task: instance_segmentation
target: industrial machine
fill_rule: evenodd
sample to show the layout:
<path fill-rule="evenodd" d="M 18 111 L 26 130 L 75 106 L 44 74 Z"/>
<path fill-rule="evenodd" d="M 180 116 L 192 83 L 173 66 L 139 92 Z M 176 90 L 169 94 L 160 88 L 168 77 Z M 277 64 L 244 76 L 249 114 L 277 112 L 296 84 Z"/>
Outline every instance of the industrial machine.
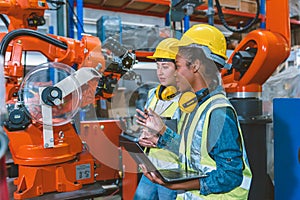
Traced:
<path fill-rule="evenodd" d="M 96 99 L 111 99 L 118 80 L 130 69 L 135 59 L 134 54 L 111 40 L 102 46 L 100 40 L 92 36 L 84 35 L 80 41 L 60 36 L 39 34 L 36 30 L 37 26 L 44 23 L 43 14 L 48 7 L 46 0 L 12 0 L 10 1 L 0 1 L 0 13 L 6 14 L 10 20 L 10 23 L 1 14 L 0 17 L 8 27 L 8 33 L 0 33 L 0 55 L 5 58 L 4 72 L 6 81 L 6 93 L 5 97 L 8 108 L 9 116 L 4 129 L 9 139 L 9 148 L 12 154 L 14 162 L 19 166 L 19 174 L 13 183 L 18 187 L 14 194 L 15 199 L 29 198 L 39 196 L 49 192 L 64 192 L 77 190 L 86 184 L 91 184 L 98 180 L 104 180 L 103 175 L 107 170 L 112 173 L 118 171 L 107 167 L 99 173 L 98 168 L 102 163 L 90 153 L 80 139 L 91 139 L 79 134 L 71 119 L 79 109 L 92 103 L 94 99 L 90 99 L 91 94 L 96 94 Z M 263 131 L 266 121 L 261 114 L 261 103 L 259 99 L 262 85 L 278 66 L 282 62 L 288 57 L 290 49 L 290 31 L 288 1 L 274 0 L 266 2 L 266 29 L 252 31 L 245 37 L 234 51 L 228 62 L 233 66 L 229 69 L 224 69 L 222 75 L 225 88 L 227 93 L 242 119 L 242 126 L 251 166 L 254 173 L 252 188 L 253 199 L 264 199 L 264 191 L 266 184 L 266 177 L 265 166 L 260 166 L 265 158 L 256 158 L 265 155 L 257 150 L 256 142 L 260 141 L 263 149 L 265 138 Z M 44 55 L 51 63 L 39 66 L 24 77 L 25 71 L 21 61 L 24 51 L 37 51 Z M 117 159 L 113 161 L 122 168 L 130 169 L 123 181 L 123 192 L 127 193 L 124 199 L 132 197 L 135 188 L 125 184 L 137 184 L 136 166 L 126 159 L 120 164 Z M 101 130 L 104 125 L 99 123 L 86 125 L 81 125 L 81 129 L 94 135 L 95 130 Z M 257 122 L 260 131 L 257 136 L 252 134 L 252 129 Z M 119 156 L 119 149 L 113 149 L 114 156 Z M 120 133 L 122 129 L 115 129 L 116 134 Z M 118 178 L 124 174 L 113 175 Z M 265 178 L 262 182 L 257 177 Z M 123 157 L 129 157 L 123 152 Z M 91 75 L 86 78 L 85 74 Z"/>
<path fill-rule="evenodd" d="M 44 25 L 43 13 L 48 7 L 46 1 L 22 0 L 20 1 L 0 1 L 1 13 L 6 14 L 10 20 L 9 24 L 3 14 L 1 18 L 7 26 L 9 33 L 1 33 L 1 55 L 5 60 L 4 70 L 6 93 L 5 97 L 8 110 L 8 118 L 4 123 L 4 129 L 9 139 L 9 147 L 14 163 L 18 165 L 18 177 L 13 181 L 17 188 L 14 194 L 14 199 L 21 199 L 39 196 L 49 192 L 64 192 L 78 190 L 85 184 L 91 184 L 98 180 L 106 179 L 97 175 L 100 162 L 92 156 L 83 143 L 72 120 L 79 109 L 90 104 L 94 104 L 95 97 L 107 99 L 111 98 L 118 79 L 128 71 L 135 62 L 135 55 L 122 47 L 112 39 L 106 43 L 106 47 L 102 47 L 99 39 L 85 34 L 80 41 L 64 37 L 42 34 L 36 31 L 38 25 Z M 21 63 L 23 52 L 34 51 L 39 52 L 47 58 L 49 63 L 38 66 L 25 74 L 25 68 Z"/>
<path fill-rule="evenodd" d="M 5 91 L 3 67 L 3 58 L 0 58 L 0 67 L 1 65 L 0 74 L 0 122 L 0 192 L 1 190 L 0 198 L 4 200 L 8 200 L 8 191 L 6 179 L 7 175 L 6 171 L 5 156 L 7 148 L 8 141 L 5 133 L 3 130 L 2 126 L 3 122 L 5 119 L 6 111 L 5 106 L 6 108 L 5 95 Z"/>
<path fill-rule="evenodd" d="M 228 62 L 232 64 L 232 68 L 223 71 L 223 81 L 225 85 L 226 91 L 230 97 L 238 98 L 249 97 L 260 97 L 262 89 L 262 84 L 270 77 L 277 67 L 280 64 L 289 56 L 290 50 L 290 31 L 289 8 L 288 1 L 279 1 L 276 0 L 272 1 L 266 1 L 266 16 L 262 16 L 266 21 L 266 28 L 252 31 L 241 41 L 232 54 Z M 279 12 L 281 16 L 277 16 Z"/>
<path fill-rule="evenodd" d="M 262 102 L 260 98 L 263 84 L 272 74 L 275 70 L 284 60 L 288 58 L 290 51 L 290 30 L 289 1 L 272 0 L 274 1 L 266 1 L 266 16 L 261 16 L 262 22 L 266 24 L 266 28 L 254 30 L 247 34 L 245 38 L 241 41 L 232 54 L 228 62 L 232 64 L 231 69 L 224 69 L 222 73 L 222 77 L 227 94 L 238 113 L 243 133 L 248 156 L 253 175 L 252 183 L 249 195 L 249 199 L 273 199 L 274 191 L 274 187 L 267 173 L 266 130 L 266 124 L 272 122 L 270 118 L 262 114 Z"/>
<path fill-rule="evenodd" d="M 28 198 L 41 195 L 48 192 L 56 191 L 60 192 L 80 189 L 83 184 L 94 183 L 94 158 L 86 151 L 84 151 L 82 143 L 71 123 L 71 121 L 80 106 L 83 106 L 91 98 L 80 98 L 88 93 L 83 91 L 82 87 L 90 87 L 95 90 L 100 77 L 95 69 L 85 67 L 73 72 L 69 66 L 56 63 L 49 63 L 35 68 L 27 74 L 22 82 L 21 88 L 19 94 L 19 99 L 14 106 L 9 112 L 9 117 L 5 124 L 5 130 L 10 141 L 9 144 L 10 151 L 15 164 L 18 164 L 19 170 L 19 176 L 14 180 L 17 190 L 14 194 L 14 199 L 19 199 Z M 49 70 L 55 73 L 53 77 L 46 75 Z M 96 81 L 96 85 L 92 83 Z"/>

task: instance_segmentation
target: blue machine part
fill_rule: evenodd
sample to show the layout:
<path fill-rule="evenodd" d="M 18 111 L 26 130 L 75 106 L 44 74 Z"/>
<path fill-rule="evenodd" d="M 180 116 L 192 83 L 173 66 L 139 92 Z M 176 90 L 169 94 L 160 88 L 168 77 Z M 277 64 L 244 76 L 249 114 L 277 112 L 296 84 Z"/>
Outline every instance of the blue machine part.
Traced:
<path fill-rule="evenodd" d="M 274 170 L 275 192 L 275 200 L 300 200 L 300 164 L 298 155 L 300 146 L 300 128 L 299 124 L 300 118 L 300 99 L 296 98 L 279 98 L 273 100 L 274 133 Z"/>
<path fill-rule="evenodd" d="M 68 0 L 68 26 L 67 25 L 68 29 L 67 36 L 71 38 L 74 38 L 74 23 L 73 18 L 74 10 L 73 12 L 74 6 L 74 0 Z"/>
<path fill-rule="evenodd" d="M 82 36 L 82 33 L 84 33 L 83 26 L 84 22 L 83 21 L 83 0 L 77 0 L 77 7 L 76 5 L 77 11 L 77 38 L 79 40 L 81 40 Z"/>

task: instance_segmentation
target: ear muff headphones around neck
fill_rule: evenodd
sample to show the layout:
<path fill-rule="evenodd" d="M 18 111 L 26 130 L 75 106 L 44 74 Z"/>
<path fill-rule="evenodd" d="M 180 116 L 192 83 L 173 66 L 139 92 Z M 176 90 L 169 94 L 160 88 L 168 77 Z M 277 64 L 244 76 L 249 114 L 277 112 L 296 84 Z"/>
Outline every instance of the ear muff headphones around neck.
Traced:
<path fill-rule="evenodd" d="M 194 92 L 189 91 L 185 92 L 181 95 L 179 100 L 178 105 L 182 112 L 189 113 L 190 113 L 194 110 L 198 103 L 199 102 L 205 97 L 209 94 L 209 90 L 207 89 L 205 89 L 201 94 L 197 96 Z"/>
<path fill-rule="evenodd" d="M 170 100 L 174 98 L 178 93 L 178 92 L 175 86 L 166 86 L 168 87 L 161 85 L 160 84 L 157 88 L 155 93 L 157 98 L 161 100 Z"/>

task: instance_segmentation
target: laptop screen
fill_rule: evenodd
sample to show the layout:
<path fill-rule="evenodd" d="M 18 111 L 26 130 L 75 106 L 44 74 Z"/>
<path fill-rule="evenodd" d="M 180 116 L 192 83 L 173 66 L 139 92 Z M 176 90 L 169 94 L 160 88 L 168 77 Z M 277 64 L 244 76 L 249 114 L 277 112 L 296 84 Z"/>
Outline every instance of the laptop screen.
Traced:
<path fill-rule="evenodd" d="M 128 151 L 130 155 L 135 161 L 138 165 L 142 164 L 146 167 L 149 172 L 155 172 L 159 178 L 160 177 L 164 182 L 173 183 L 178 182 L 182 182 L 195 179 L 206 177 L 207 175 L 200 171 L 194 172 L 184 170 L 179 168 L 173 169 L 157 169 L 145 153 L 142 148 L 138 143 L 137 141 L 130 140 L 126 135 L 122 134 L 120 136 L 120 146 L 124 146 L 124 148 Z"/>

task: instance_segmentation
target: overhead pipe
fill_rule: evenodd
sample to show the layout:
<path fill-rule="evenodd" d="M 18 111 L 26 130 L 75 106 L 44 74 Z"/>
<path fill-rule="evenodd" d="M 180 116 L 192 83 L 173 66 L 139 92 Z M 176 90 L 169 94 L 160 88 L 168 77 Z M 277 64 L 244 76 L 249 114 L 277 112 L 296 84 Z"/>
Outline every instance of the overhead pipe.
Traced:
<path fill-rule="evenodd" d="M 266 18 L 265 20 L 266 12 L 266 2 L 265 0 L 261 0 L 260 5 L 260 9 L 259 7 L 260 11 L 260 14 L 262 17 L 260 25 L 260 28 L 265 29 L 266 29 Z"/>
<path fill-rule="evenodd" d="M 209 24 L 213 26 L 214 24 L 214 9 L 213 0 L 208 0 L 208 8 L 207 12 L 208 20 L 208 24 Z"/>
<path fill-rule="evenodd" d="M 83 0 L 77 0 L 76 9 L 77 7 L 77 39 L 80 40 L 81 40 L 82 36 L 82 33 L 84 33 L 83 28 Z"/>
<path fill-rule="evenodd" d="M 186 32 L 190 27 L 190 16 L 189 15 L 185 15 L 184 18 L 184 32 Z"/>
<path fill-rule="evenodd" d="M 72 0 L 67 0 L 68 4 L 68 22 L 67 33 L 67 37 L 72 38 L 74 38 L 74 20 L 73 16 L 74 10 L 74 1 Z"/>

